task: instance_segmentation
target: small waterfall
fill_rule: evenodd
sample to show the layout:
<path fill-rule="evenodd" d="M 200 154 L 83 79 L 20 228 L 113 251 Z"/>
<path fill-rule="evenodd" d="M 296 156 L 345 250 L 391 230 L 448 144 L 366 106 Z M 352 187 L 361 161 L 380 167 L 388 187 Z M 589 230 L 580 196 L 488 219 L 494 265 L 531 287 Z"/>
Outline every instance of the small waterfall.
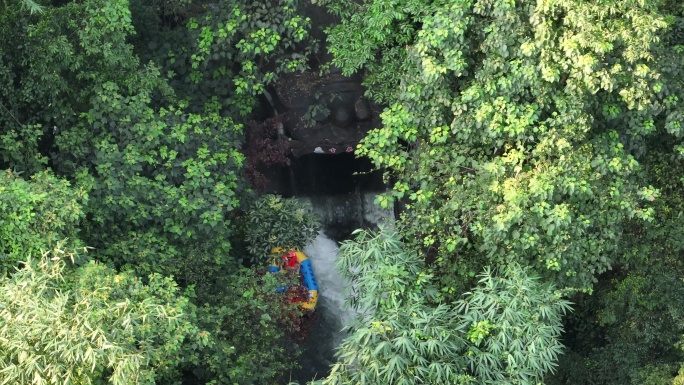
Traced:
<path fill-rule="evenodd" d="M 393 221 L 393 208 L 382 209 L 374 203 L 377 193 L 357 191 L 348 194 L 323 196 L 308 198 L 299 198 L 310 203 L 323 222 L 324 228 L 310 244 L 304 247 L 303 251 L 311 261 L 319 285 L 319 297 L 314 320 L 308 339 L 301 346 L 304 351 L 300 359 L 302 368 L 292 372 L 293 378 L 303 384 L 314 378 L 319 379 L 327 375 L 331 365 L 335 362 L 334 352 L 348 334 L 342 330 L 356 315 L 355 310 L 344 308 L 345 290 L 349 284 L 336 269 L 339 246 L 338 242 L 348 238 L 350 231 L 357 228 L 369 228 L 387 220 Z"/>
<path fill-rule="evenodd" d="M 308 338 L 301 345 L 303 352 L 300 358 L 301 368 L 292 372 L 292 379 L 297 380 L 300 384 L 304 384 L 313 379 L 319 379 L 326 376 L 331 366 L 335 361 L 335 350 L 346 336 L 342 328 L 354 317 L 354 310 L 344 309 L 344 290 L 349 284 L 339 273 L 335 267 L 338 255 L 338 243 L 327 236 L 321 231 L 309 246 L 304 247 L 303 252 L 310 258 L 319 288 L 319 297 Z"/>
<path fill-rule="evenodd" d="M 319 294 L 318 311 L 332 329 L 332 346 L 336 348 L 344 337 L 342 330 L 353 318 L 355 314 L 354 310 L 344 308 L 345 297 L 344 292 L 349 284 L 341 275 L 335 267 L 338 251 L 338 247 L 337 243 L 320 232 L 312 244 L 304 248 L 304 252 L 309 255 L 316 275 L 320 290 Z"/>
<path fill-rule="evenodd" d="M 293 370 L 290 374 L 290 378 L 302 384 L 327 376 L 335 360 L 335 350 L 347 335 L 342 329 L 351 322 L 355 315 L 355 311 L 344 308 L 345 290 L 349 285 L 336 269 L 339 242 L 350 239 L 354 230 L 361 228 L 372 228 L 385 219 L 392 221 L 394 214 L 391 208 L 381 209 L 374 202 L 377 196 L 385 191 L 381 172 L 372 170 L 372 164 L 366 158 L 357 158 L 352 154 L 346 153 L 332 156 L 312 154 L 293 159 L 290 168 L 290 184 L 287 191 L 298 199 L 309 203 L 321 221 L 322 229 L 315 239 L 303 249 L 311 261 L 318 282 L 319 298 L 315 314 L 309 320 L 305 339 L 299 344 L 302 352 L 299 358 L 300 369 Z"/>

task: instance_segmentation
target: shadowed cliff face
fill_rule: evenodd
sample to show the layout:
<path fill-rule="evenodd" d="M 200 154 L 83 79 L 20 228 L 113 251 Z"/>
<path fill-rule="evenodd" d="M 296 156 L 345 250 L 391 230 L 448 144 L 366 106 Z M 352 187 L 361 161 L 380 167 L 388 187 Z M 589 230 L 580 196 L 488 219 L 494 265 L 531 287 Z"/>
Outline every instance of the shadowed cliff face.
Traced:
<path fill-rule="evenodd" d="M 274 97 L 286 118 L 283 131 L 293 155 L 297 157 L 307 154 L 330 154 L 334 155 L 354 151 L 357 144 L 369 130 L 380 125 L 379 114 L 382 108 L 370 102 L 363 96 L 364 90 L 359 76 L 346 77 L 342 75 L 340 70 L 333 67 L 328 74 L 321 76 L 317 71 L 300 74 L 288 74 L 280 78 L 275 88 Z"/>
<path fill-rule="evenodd" d="M 368 199 L 386 191 L 381 169 L 373 171 L 371 162 L 366 158 L 356 158 L 352 152 L 336 155 L 305 154 L 298 158 L 292 158 L 289 166 L 273 167 L 263 171 L 268 183 L 264 192 L 278 194 L 289 197 L 297 197 L 308 199 L 317 209 L 323 223 L 326 235 L 336 240 L 346 239 L 351 232 L 358 228 L 366 227 L 378 221 L 366 217 L 376 208 L 373 199 Z"/>
<path fill-rule="evenodd" d="M 367 135 L 368 131 L 381 125 L 380 114 L 383 108 L 364 97 L 361 75 L 343 76 L 340 69 L 330 64 L 332 57 L 327 51 L 323 30 L 337 21 L 318 5 L 303 3 L 303 14 L 312 20 L 312 34 L 319 43 L 319 52 L 309 60 L 310 70 L 304 73 L 280 74 L 276 83 L 268 87 L 261 98 L 263 115 L 273 117 L 265 122 L 277 122 L 277 132 L 270 133 L 268 140 L 272 148 L 264 152 L 275 151 L 287 157 L 289 161 L 278 164 L 263 164 L 256 167 L 257 171 L 265 177 L 265 187 L 258 189 L 262 192 L 304 197 L 357 195 L 361 192 L 384 190 L 381 172 L 372 172 L 372 167 L 368 159 L 355 159 L 356 146 Z M 354 221 L 354 226 L 362 227 L 363 221 Z M 256 153 L 256 159 L 264 158 L 264 153 Z M 329 66 L 329 70 L 320 70 Z M 263 130 L 263 123 L 258 129 Z"/>
<path fill-rule="evenodd" d="M 291 155 L 298 157 L 308 154 L 328 154 L 335 155 L 354 151 L 355 147 L 371 128 L 380 127 L 379 115 L 383 108 L 364 98 L 365 88 L 361 85 L 362 79 L 360 75 L 343 76 L 340 69 L 332 65 L 326 70 L 322 71 L 330 62 L 332 58 L 327 52 L 324 29 L 334 23 L 335 19 L 318 6 L 310 4 L 303 4 L 303 14 L 312 20 L 312 34 L 319 43 L 319 52 L 309 60 L 310 70 L 304 73 L 280 74 L 276 83 L 265 92 L 262 99 L 264 112 L 278 116 L 284 122 L 279 134 L 279 139 L 287 143 Z"/>
<path fill-rule="evenodd" d="M 364 198 L 383 192 L 385 188 L 383 182 L 381 172 L 377 171 L 371 172 L 372 166 L 366 158 L 356 159 L 352 153 L 345 153 L 340 155 L 327 155 L 309 154 L 292 160 L 290 167 L 290 193 L 295 196 L 309 199 L 316 208 L 323 224 L 326 235 L 336 240 L 343 240 L 354 230 L 368 225 L 365 215 L 368 211 L 373 209 L 373 202 Z"/>

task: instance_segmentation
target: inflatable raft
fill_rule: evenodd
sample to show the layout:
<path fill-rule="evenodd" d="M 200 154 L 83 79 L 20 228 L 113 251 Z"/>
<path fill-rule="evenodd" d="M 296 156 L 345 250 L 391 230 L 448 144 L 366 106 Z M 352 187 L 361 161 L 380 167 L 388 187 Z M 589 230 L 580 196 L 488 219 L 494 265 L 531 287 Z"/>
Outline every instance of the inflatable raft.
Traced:
<path fill-rule="evenodd" d="M 308 300 L 300 302 L 301 307 L 306 310 L 314 311 L 318 300 L 318 286 L 311 262 L 305 254 L 299 250 L 286 250 L 282 248 L 273 248 L 272 253 L 280 258 L 274 258 L 272 264 L 267 268 L 272 272 L 278 272 L 282 269 L 292 269 L 299 265 L 299 271 L 302 278 L 303 284 L 307 289 L 309 293 Z"/>

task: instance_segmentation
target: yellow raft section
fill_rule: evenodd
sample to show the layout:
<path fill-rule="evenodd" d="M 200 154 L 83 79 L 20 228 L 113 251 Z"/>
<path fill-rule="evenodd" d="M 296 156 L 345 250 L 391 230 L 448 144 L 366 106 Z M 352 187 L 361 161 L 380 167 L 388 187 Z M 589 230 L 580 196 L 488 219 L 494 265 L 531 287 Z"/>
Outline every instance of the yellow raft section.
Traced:
<path fill-rule="evenodd" d="M 295 251 L 297 261 L 300 265 L 300 274 L 301 274 L 305 285 L 309 292 L 309 299 L 305 301 L 299 303 L 303 309 L 313 311 L 316 306 L 318 298 L 318 287 L 311 262 L 308 257 L 304 253 L 297 249 Z M 285 254 L 289 251 L 280 247 L 277 247 L 271 250 L 273 254 L 279 257 Z M 281 266 L 275 266 L 280 269 Z"/>

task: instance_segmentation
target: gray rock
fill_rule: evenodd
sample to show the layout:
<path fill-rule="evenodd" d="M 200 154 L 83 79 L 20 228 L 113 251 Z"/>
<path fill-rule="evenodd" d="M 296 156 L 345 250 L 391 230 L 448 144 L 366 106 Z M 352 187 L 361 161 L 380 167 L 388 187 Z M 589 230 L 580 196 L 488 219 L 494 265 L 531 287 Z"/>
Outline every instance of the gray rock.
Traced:
<path fill-rule="evenodd" d="M 346 107 L 341 105 L 335 108 L 334 115 L 334 124 L 340 127 L 346 127 L 350 125 L 352 121 L 351 115 Z"/>
<path fill-rule="evenodd" d="M 367 120 L 371 118 L 371 110 L 367 101 L 363 97 L 359 97 L 355 103 L 354 107 L 355 109 L 356 118 L 361 121 Z"/>

